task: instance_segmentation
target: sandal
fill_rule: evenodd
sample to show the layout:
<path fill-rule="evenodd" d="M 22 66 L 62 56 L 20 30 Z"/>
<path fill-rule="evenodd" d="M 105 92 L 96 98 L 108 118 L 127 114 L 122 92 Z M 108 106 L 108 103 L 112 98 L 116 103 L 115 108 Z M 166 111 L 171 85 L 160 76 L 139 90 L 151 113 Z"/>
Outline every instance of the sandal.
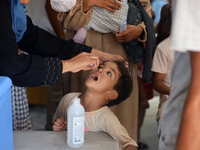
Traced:
<path fill-rule="evenodd" d="M 145 143 L 139 142 L 138 145 L 138 150 L 142 150 L 147 149 L 150 147 Z"/>

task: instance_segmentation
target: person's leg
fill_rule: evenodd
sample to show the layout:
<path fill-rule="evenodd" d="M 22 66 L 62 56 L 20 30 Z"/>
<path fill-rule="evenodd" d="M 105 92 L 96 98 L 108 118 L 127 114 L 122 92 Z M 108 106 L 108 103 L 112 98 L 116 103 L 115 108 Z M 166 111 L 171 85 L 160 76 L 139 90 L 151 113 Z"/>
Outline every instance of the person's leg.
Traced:
<path fill-rule="evenodd" d="M 138 149 L 145 149 L 149 147 L 146 143 L 141 142 L 140 135 L 141 137 L 141 128 L 143 124 L 146 112 L 146 109 L 149 108 L 149 104 L 148 101 L 144 88 L 142 79 L 138 77 L 139 94 L 139 101 L 138 116 L 138 123 L 137 134 L 138 138 L 137 136 L 138 142 Z"/>
<path fill-rule="evenodd" d="M 45 130 L 52 130 L 52 124 L 53 126 L 52 119 L 54 114 L 60 101 L 64 95 L 63 92 L 63 84 L 62 77 L 56 85 L 50 85 L 48 88 L 47 98 L 46 102 L 47 114 L 46 121 Z"/>
<path fill-rule="evenodd" d="M 141 130 L 144 120 L 146 112 L 146 109 L 139 108 L 141 107 L 139 105 L 138 112 L 138 131 L 137 129 L 138 134 L 137 132 L 138 138 L 138 150 L 143 149 L 147 149 L 149 146 L 145 143 L 141 142 Z"/>

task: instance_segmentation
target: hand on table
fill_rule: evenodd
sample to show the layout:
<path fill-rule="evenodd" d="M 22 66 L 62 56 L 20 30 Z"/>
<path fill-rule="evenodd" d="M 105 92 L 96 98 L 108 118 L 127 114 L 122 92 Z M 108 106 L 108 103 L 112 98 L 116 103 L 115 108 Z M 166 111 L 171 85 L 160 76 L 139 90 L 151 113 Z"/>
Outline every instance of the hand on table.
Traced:
<path fill-rule="evenodd" d="M 67 128 L 67 120 L 66 122 L 63 118 L 59 118 L 54 122 L 53 127 L 53 131 L 65 131 Z"/>

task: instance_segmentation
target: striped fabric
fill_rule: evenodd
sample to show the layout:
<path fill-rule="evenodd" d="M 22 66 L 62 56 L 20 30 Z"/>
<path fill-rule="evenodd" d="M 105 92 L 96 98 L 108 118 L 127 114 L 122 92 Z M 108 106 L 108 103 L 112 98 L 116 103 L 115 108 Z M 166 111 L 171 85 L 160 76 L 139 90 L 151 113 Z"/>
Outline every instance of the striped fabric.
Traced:
<path fill-rule="evenodd" d="M 123 21 L 127 19 L 128 9 L 128 7 L 127 0 L 122 0 L 124 1 L 120 2 L 122 6 L 120 10 L 115 11 L 114 13 L 109 11 L 108 10 L 93 6 L 93 11 L 92 16 L 89 22 L 84 28 L 87 30 L 90 30 L 88 29 L 92 28 L 96 31 L 103 33 L 116 32 L 118 29 L 119 31 L 119 24 Z"/>

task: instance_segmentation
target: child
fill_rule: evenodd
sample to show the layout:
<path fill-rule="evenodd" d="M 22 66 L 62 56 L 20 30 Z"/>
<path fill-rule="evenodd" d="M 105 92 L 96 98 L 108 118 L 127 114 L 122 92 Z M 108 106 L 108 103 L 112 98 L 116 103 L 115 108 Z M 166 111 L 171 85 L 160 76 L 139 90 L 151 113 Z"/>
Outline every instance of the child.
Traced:
<path fill-rule="evenodd" d="M 81 103 L 85 109 L 86 113 L 85 114 L 85 128 L 88 130 L 93 132 L 102 131 L 106 132 L 117 141 L 122 148 L 126 150 L 131 149 L 137 149 L 137 145 L 135 141 L 129 137 L 128 133 L 111 110 L 109 107 L 116 105 L 124 101 L 131 93 L 133 88 L 132 81 L 127 69 L 123 63 L 117 62 L 106 62 L 102 65 L 100 65 L 98 69 L 92 71 L 85 83 L 86 87 L 83 93 L 70 93 L 64 96 L 60 102 L 58 107 L 54 115 L 53 120 L 54 123 L 53 128 L 54 131 L 62 131 L 67 129 L 66 118 L 67 120 L 67 109 L 71 103 L 73 98 L 76 96 L 80 97 Z"/>
<path fill-rule="evenodd" d="M 158 112 L 156 117 L 158 124 L 158 135 L 160 138 L 161 128 L 160 119 L 162 118 L 162 114 L 164 106 L 167 100 L 169 99 L 171 87 L 171 71 L 174 60 L 175 51 L 171 50 L 169 46 L 170 46 L 170 41 L 171 35 L 170 37 L 171 25 L 171 21 L 172 17 L 171 10 L 171 4 L 167 4 L 162 7 L 161 14 L 161 18 L 158 24 L 158 33 L 157 40 L 158 44 L 154 55 L 152 67 L 152 71 L 154 72 L 153 79 L 153 86 L 155 90 L 159 93 L 160 93 L 160 97 L 159 101 L 160 101 L 158 108 Z"/>

